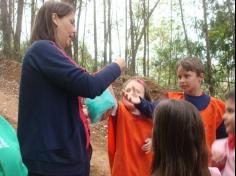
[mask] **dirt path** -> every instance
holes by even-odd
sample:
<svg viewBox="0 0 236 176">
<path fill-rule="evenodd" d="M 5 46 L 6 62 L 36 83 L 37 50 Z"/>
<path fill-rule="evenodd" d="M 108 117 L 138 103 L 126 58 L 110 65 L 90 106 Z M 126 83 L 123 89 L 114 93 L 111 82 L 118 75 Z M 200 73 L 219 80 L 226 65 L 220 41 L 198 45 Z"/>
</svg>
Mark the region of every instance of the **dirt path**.
<svg viewBox="0 0 236 176">
<path fill-rule="evenodd" d="M 91 141 L 93 149 L 93 154 L 91 162 L 91 176 L 109 176 L 110 174 L 108 159 L 107 150 L 107 121 L 104 121 L 90 127 L 91 131 Z"/>
<path fill-rule="evenodd" d="M 18 99 L 19 85 L 20 65 L 16 63 L 8 62 L 3 62 L 2 63 L 0 59 L 0 115 L 4 116 L 12 125 L 15 129 L 17 126 Z M 91 141 L 93 148 L 93 154 L 91 162 L 91 172 L 90 176 L 108 176 L 110 175 L 107 152 L 107 121 L 103 121 L 98 124 L 94 125 L 90 125 L 91 135 Z"/>
</svg>

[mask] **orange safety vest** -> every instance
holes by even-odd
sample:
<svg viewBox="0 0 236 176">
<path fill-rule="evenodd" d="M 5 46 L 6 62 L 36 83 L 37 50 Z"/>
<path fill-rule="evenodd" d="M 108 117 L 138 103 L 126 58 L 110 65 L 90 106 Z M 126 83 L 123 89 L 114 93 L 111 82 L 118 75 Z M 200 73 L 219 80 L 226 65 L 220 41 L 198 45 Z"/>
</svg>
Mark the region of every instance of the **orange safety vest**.
<svg viewBox="0 0 236 176">
<path fill-rule="evenodd" d="M 110 116 L 108 123 L 108 150 L 111 173 L 112 176 L 150 176 L 151 172 L 152 152 L 146 154 L 141 148 L 144 144 L 146 139 L 151 137 L 153 124 L 151 118 L 147 118 L 139 116 L 136 116 L 132 114 L 125 108 L 124 104 L 119 102 L 118 105 L 117 115 L 114 117 Z"/>
<path fill-rule="evenodd" d="M 211 147 L 213 143 L 216 139 L 216 132 L 218 127 L 219 127 L 223 120 L 223 115 L 225 111 L 225 106 L 224 102 L 213 97 L 210 97 L 210 101 L 208 105 L 204 110 L 200 111 L 200 113 L 205 129 L 206 142 L 208 146 L 209 152 L 211 148 Z M 184 99 L 184 93 L 182 92 L 169 92 L 168 94 L 168 98 L 173 99 Z"/>
</svg>

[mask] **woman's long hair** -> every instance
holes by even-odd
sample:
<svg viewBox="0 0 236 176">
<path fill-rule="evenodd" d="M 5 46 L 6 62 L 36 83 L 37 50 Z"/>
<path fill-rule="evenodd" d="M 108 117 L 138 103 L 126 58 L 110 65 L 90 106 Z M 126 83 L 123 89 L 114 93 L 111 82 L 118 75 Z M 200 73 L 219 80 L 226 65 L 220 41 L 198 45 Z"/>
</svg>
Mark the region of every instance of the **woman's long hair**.
<svg viewBox="0 0 236 176">
<path fill-rule="evenodd" d="M 69 4 L 62 2 L 52 0 L 44 3 L 42 7 L 39 10 L 34 21 L 34 25 L 33 25 L 31 37 L 30 42 L 31 45 L 34 41 L 41 40 L 50 40 L 55 42 L 55 32 L 54 30 L 55 26 L 52 20 L 52 14 L 55 13 L 60 18 L 62 18 L 67 15 L 73 12 L 74 12 L 74 8 Z"/>
<path fill-rule="evenodd" d="M 183 100 L 180 101 L 176 100 L 162 100 L 159 104 L 155 110 L 154 115 L 153 140 L 153 149 L 154 155 L 152 167 L 152 174 L 156 176 L 210 176 L 210 173 L 208 169 L 208 157 L 207 144 L 206 146 L 204 127 L 199 113 L 197 109 L 191 104 Z"/>
</svg>

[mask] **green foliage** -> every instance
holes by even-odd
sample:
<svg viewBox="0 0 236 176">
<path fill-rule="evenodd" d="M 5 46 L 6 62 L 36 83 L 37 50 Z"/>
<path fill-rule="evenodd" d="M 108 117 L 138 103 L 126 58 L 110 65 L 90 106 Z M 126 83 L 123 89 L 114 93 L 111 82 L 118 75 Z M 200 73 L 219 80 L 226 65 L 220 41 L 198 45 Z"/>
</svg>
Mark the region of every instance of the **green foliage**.
<svg viewBox="0 0 236 176">
<path fill-rule="evenodd" d="M 232 88 L 232 83 L 235 83 L 235 76 L 231 74 L 234 72 L 235 62 L 235 58 L 233 58 L 234 47 L 233 46 L 233 35 L 235 34 L 234 27 L 235 23 L 234 22 L 234 18 L 235 12 L 231 11 L 229 4 L 226 4 L 230 1 L 226 1 L 221 5 L 217 3 L 212 7 L 215 12 L 214 18 L 211 19 L 210 24 L 210 28 L 209 32 L 211 47 L 211 54 L 214 59 L 217 63 L 213 71 L 213 78 L 215 86 L 219 88 L 218 89 L 217 94 L 222 94 L 226 91 L 230 89 L 231 86 Z"/>
<path fill-rule="evenodd" d="M 234 17 L 235 13 L 233 9 L 230 11 L 229 7 L 232 7 L 234 3 L 229 5 L 229 1 L 222 2 L 224 4 L 218 4 L 216 0 L 211 3 L 208 0 L 208 11 L 210 19 L 209 22 L 209 34 L 211 50 L 210 51 L 212 59 L 212 76 L 213 82 L 216 92 L 215 96 L 220 97 L 235 84 L 235 78 L 234 74 L 235 60 L 233 57 L 234 48 L 233 47 L 234 24 Z M 180 59 L 187 56 L 187 51 L 182 28 L 176 19 L 177 17 L 181 18 L 179 13 L 172 12 L 177 15 L 172 22 L 170 19 L 163 19 L 158 27 L 150 26 L 150 35 L 153 46 L 154 55 L 152 57 L 151 66 L 152 64 L 151 72 L 151 76 L 155 78 L 160 85 L 173 89 L 177 89 L 176 81 L 175 64 Z M 192 30 L 196 31 L 195 33 L 198 40 L 193 41 L 190 36 L 189 41 L 190 47 L 193 51 L 193 55 L 201 59 L 206 67 L 206 53 L 205 38 L 203 28 L 203 20 L 198 18 L 191 18 Z M 206 90 L 208 86 L 205 82 L 202 87 Z M 172 27 L 172 43 L 171 40 L 171 25 Z M 207 77 L 206 73 L 205 77 Z"/>
</svg>

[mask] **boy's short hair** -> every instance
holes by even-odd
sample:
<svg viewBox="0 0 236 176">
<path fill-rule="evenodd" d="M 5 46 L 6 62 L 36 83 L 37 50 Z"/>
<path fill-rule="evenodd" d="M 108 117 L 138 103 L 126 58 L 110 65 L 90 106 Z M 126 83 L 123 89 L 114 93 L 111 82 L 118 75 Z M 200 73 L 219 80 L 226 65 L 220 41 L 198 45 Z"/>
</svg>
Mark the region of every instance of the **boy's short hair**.
<svg viewBox="0 0 236 176">
<path fill-rule="evenodd" d="M 176 65 L 176 69 L 177 71 L 180 66 L 185 70 L 188 71 L 192 71 L 197 73 L 197 75 L 200 75 L 201 73 L 205 73 L 205 69 L 203 64 L 199 58 L 195 57 L 188 57 L 181 59 Z"/>
<path fill-rule="evenodd" d="M 225 94 L 225 98 L 226 100 L 231 99 L 235 101 L 235 89 L 232 89 L 232 90 Z"/>
</svg>

